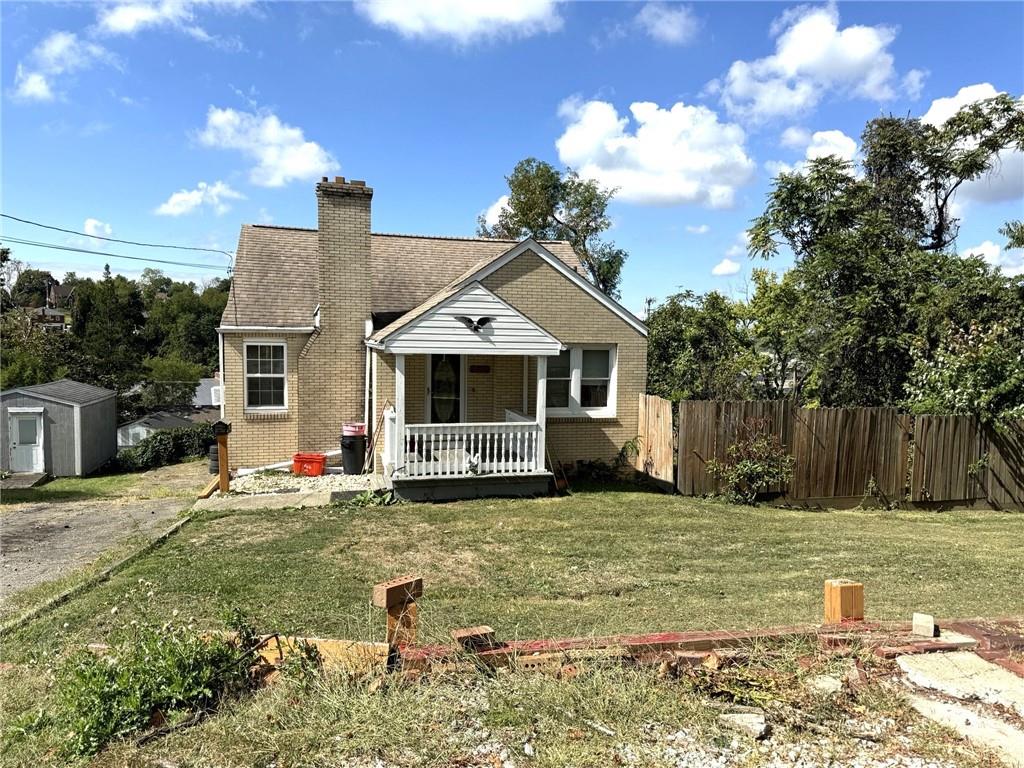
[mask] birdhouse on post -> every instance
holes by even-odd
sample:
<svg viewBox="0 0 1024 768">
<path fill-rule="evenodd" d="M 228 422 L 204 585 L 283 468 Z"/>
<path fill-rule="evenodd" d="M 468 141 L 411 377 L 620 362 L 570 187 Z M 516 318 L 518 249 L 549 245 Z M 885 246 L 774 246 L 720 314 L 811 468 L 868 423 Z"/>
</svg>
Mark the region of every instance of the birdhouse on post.
<svg viewBox="0 0 1024 768">
<path fill-rule="evenodd" d="M 228 440 L 228 436 L 231 431 L 231 423 L 223 420 L 217 420 L 212 426 L 217 443 L 219 478 L 218 490 L 222 493 L 228 493 L 229 487 Z"/>
</svg>

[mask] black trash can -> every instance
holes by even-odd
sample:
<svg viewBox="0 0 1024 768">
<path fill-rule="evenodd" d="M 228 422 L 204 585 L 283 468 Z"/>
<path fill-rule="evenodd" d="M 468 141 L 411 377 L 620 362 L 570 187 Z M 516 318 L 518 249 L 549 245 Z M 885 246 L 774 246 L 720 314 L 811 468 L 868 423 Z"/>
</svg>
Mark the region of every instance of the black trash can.
<svg viewBox="0 0 1024 768">
<path fill-rule="evenodd" d="M 367 439 L 365 435 L 342 435 L 341 440 L 342 461 L 344 473 L 348 475 L 359 474 L 363 471 L 365 460 Z"/>
</svg>

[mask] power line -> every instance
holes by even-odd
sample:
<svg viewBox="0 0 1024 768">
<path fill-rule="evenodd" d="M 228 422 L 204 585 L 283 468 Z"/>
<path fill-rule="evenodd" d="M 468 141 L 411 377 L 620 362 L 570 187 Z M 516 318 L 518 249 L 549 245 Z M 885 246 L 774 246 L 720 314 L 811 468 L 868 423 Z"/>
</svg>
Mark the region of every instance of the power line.
<svg viewBox="0 0 1024 768">
<path fill-rule="evenodd" d="M 162 259 L 131 256 L 106 252 L 96 251 L 76 247 L 23 239 L 14 237 L 3 237 L 4 241 L 19 244 L 85 254 L 138 261 L 164 264 L 177 266 L 208 269 L 230 272 L 230 267 L 207 264 L 182 262 Z"/>
<path fill-rule="evenodd" d="M 221 254 L 233 259 L 234 253 L 219 249 L 200 247 L 159 244 L 126 240 L 84 233 L 17 217 L 0 212 L 0 217 L 42 228 L 89 238 L 137 246 L 183 250 L 201 251 Z"/>
</svg>

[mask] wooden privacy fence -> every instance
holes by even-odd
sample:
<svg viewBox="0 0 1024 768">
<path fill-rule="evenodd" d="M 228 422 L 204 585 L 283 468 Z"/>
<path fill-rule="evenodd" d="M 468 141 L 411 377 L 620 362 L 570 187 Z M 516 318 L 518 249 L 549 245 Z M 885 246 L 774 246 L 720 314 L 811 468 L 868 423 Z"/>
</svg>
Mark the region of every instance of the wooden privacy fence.
<svg viewBox="0 0 1024 768">
<path fill-rule="evenodd" d="M 639 394 L 638 449 L 635 461 L 635 468 L 655 479 L 670 484 L 674 484 L 673 420 L 672 402 L 653 395 Z"/>
<path fill-rule="evenodd" d="M 795 460 L 794 474 L 787 486 L 765 489 L 795 502 L 854 501 L 871 494 L 887 502 L 986 502 L 997 508 L 1024 507 L 1024 420 L 999 431 L 981 424 L 976 418 L 963 416 L 909 416 L 891 408 L 801 408 L 785 401 L 682 401 L 679 410 L 677 489 L 686 496 L 718 493 L 716 481 L 706 472 L 706 464 L 711 458 L 724 459 L 729 446 L 735 442 L 743 425 L 757 419 L 763 430 L 776 435 Z"/>
</svg>

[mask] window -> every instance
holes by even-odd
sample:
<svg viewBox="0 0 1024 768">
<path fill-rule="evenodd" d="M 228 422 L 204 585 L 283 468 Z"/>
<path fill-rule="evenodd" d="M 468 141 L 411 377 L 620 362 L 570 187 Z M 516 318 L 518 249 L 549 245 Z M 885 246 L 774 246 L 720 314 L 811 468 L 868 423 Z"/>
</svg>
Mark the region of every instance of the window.
<svg viewBox="0 0 1024 768">
<path fill-rule="evenodd" d="M 563 350 L 557 357 L 552 357 L 548 359 L 547 375 L 546 403 L 548 408 L 570 408 L 571 373 L 570 350 Z"/>
<path fill-rule="evenodd" d="M 286 345 L 281 342 L 254 342 L 245 344 L 245 388 L 246 392 L 245 407 L 249 409 L 283 409 L 287 406 L 286 391 Z"/>
<path fill-rule="evenodd" d="M 615 348 L 611 346 L 573 346 L 554 357 L 548 358 L 547 395 L 546 401 L 549 415 L 558 416 L 587 416 L 609 418 L 616 416 Z"/>
</svg>

